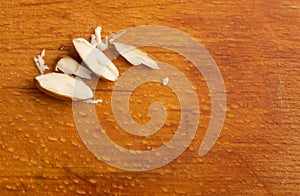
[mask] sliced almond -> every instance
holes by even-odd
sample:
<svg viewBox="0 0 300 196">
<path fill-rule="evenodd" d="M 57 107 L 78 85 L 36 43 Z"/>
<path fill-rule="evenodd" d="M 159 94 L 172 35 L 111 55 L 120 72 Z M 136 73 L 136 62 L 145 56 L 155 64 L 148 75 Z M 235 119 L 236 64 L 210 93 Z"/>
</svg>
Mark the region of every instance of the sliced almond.
<svg viewBox="0 0 300 196">
<path fill-rule="evenodd" d="M 89 79 L 91 79 L 91 76 L 92 72 L 87 69 L 87 68 L 83 66 L 73 59 L 71 57 L 65 56 L 58 61 L 55 69 L 56 71 L 59 70 L 66 74 L 72 74 L 78 76 L 82 78 Z"/>
<path fill-rule="evenodd" d="M 140 50 L 133 46 L 117 42 L 112 42 L 113 43 L 116 49 L 119 53 L 121 55 L 128 61 L 133 65 L 139 65 L 143 64 L 153 69 L 159 69 L 159 67 L 157 64 L 157 62 L 152 59 L 146 54 L 144 53 Z"/>
<path fill-rule="evenodd" d="M 106 79 L 111 81 L 115 81 L 118 79 L 119 73 L 117 68 L 116 67 L 108 57 L 100 50 L 92 45 L 86 40 L 82 38 L 75 38 L 77 39 L 73 39 L 73 43 L 79 55 L 88 68 L 95 74 L 100 77 L 102 77 Z"/>
<path fill-rule="evenodd" d="M 36 77 L 35 78 L 35 83 L 38 88 L 45 93 L 59 99 L 66 99 L 83 100 L 92 99 L 93 97 L 93 93 L 89 86 L 86 85 L 82 80 L 74 78 L 66 74 L 58 73 L 47 73 L 49 74 L 40 75 Z"/>
</svg>

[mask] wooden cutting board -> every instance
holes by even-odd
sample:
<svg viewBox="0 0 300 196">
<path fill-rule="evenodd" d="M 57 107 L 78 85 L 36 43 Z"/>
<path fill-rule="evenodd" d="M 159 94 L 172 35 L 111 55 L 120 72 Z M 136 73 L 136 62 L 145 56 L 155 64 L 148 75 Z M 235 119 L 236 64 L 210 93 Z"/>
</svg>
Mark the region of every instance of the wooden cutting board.
<svg viewBox="0 0 300 196">
<path fill-rule="evenodd" d="M 300 4 L 297 0 L 267 1 L 258 0 L 228 1 L 215 0 L 211 1 L 121 1 L 94 2 L 84 1 L 49 1 L 20 0 L 0 3 L 0 107 L 0 190 L 2 195 L 14 194 L 43 195 L 77 194 L 96 195 L 110 194 L 115 195 L 297 195 L 300 191 L 300 131 L 299 117 L 300 113 L 300 68 L 299 64 Z M 58 55 L 69 55 L 79 60 L 72 44 L 72 38 L 81 37 L 88 39 L 98 25 L 103 26 L 103 35 L 108 36 L 127 28 L 143 25 L 161 25 L 178 29 L 191 35 L 205 47 L 215 60 L 223 77 L 227 96 L 226 119 L 220 136 L 213 148 L 203 157 L 198 156 L 198 151 L 208 126 L 211 115 L 211 103 L 208 88 L 203 77 L 188 60 L 176 52 L 160 48 L 142 48 L 153 58 L 170 64 L 187 76 L 197 93 L 201 113 L 197 132 L 191 143 L 181 155 L 170 163 L 162 167 L 147 171 L 128 171 L 110 166 L 96 158 L 87 148 L 79 136 L 72 112 L 72 102 L 59 101 L 40 92 L 33 84 L 33 79 L 38 73 L 32 58 L 46 48 L 45 62 L 53 72 Z M 151 121 L 148 110 L 151 104 L 157 101 L 164 104 L 168 113 L 165 126 L 154 135 L 146 137 L 134 136 L 121 129 L 117 124 L 111 109 L 111 97 L 114 83 L 101 80 L 97 86 L 96 97 L 105 100 L 95 106 L 99 122 L 112 140 L 127 149 L 145 151 L 157 148 L 171 139 L 179 125 L 180 119 L 179 101 L 171 90 L 158 83 L 149 83 L 139 86 L 130 97 L 130 110 L 133 119 L 140 123 L 146 123 Z M 124 59 L 118 57 L 116 62 L 121 74 L 131 67 Z"/>
</svg>

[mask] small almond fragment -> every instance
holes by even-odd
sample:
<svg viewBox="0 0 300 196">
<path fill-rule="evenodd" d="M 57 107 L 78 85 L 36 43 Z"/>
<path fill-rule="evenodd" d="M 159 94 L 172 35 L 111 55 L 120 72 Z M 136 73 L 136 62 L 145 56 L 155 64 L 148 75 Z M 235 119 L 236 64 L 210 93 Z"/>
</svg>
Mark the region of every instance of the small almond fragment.
<svg viewBox="0 0 300 196">
<path fill-rule="evenodd" d="M 116 67 L 108 57 L 100 50 L 92 45 L 86 40 L 82 38 L 77 38 L 72 40 L 76 50 L 83 61 L 90 70 L 95 74 L 100 77 L 102 77 L 110 81 L 115 81 L 118 79 L 119 73 L 118 69 Z"/>
<path fill-rule="evenodd" d="M 104 101 L 101 99 L 97 99 L 95 100 L 90 99 L 82 101 L 89 104 L 94 104 L 101 103 Z"/>
<path fill-rule="evenodd" d="M 169 78 L 167 77 L 166 77 L 162 79 L 162 84 L 163 86 L 167 86 L 169 82 Z"/>
<path fill-rule="evenodd" d="M 59 99 L 64 99 L 83 100 L 92 99 L 93 97 L 93 93 L 89 86 L 86 85 L 82 80 L 75 78 L 71 77 L 70 75 L 59 73 L 47 73 L 49 74 L 40 75 L 36 77 L 35 78 L 35 83 L 38 88 L 45 93 Z"/>
<path fill-rule="evenodd" d="M 45 55 L 45 48 L 41 53 L 40 55 L 37 55 L 37 57 L 34 57 L 34 61 L 40 73 L 40 74 L 44 74 L 45 70 L 48 70 L 49 68 L 45 63 L 44 59 L 43 58 Z"/>
<path fill-rule="evenodd" d="M 112 40 L 112 45 L 113 43 L 115 47 L 119 54 L 121 55 L 128 61 L 133 65 L 139 65 L 143 64 L 153 69 L 159 69 L 159 67 L 157 64 L 157 62 L 152 59 L 146 54 L 140 50 L 133 46 L 125 44 L 118 42 L 113 42 Z"/>
<path fill-rule="evenodd" d="M 70 57 L 66 57 L 68 56 L 61 58 L 57 63 L 55 70 L 59 70 L 66 74 L 72 74 L 78 76 L 82 78 L 89 79 L 91 79 L 91 76 L 92 72 L 90 71 L 85 67 L 80 64 L 76 61 Z"/>
<path fill-rule="evenodd" d="M 91 37 L 91 42 L 90 40 L 91 46 L 92 44 L 95 48 L 97 45 L 96 35 L 94 34 L 92 34 Z"/>
<path fill-rule="evenodd" d="M 102 51 L 106 50 L 108 47 L 108 38 L 107 36 L 104 43 L 101 38 L 102 28 L 103 27 L 99 26 L 95 29 L 95 34 L 96 42 L 96 44 L 97 42 L 96 47 Z"/>
</svg>

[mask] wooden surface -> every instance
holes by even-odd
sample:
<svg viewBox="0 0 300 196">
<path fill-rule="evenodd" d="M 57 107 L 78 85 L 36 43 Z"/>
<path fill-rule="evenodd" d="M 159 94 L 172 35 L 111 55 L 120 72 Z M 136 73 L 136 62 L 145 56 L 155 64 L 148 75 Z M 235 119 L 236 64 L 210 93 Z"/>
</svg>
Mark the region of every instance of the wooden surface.
<svg viewBox="0 0 300 196">
<path fill-rule="evenodd" d="M 300 195 L 300 104 L 299 100 L 300 92 L 299 74 L 300 48 L 300 4 L 298 0 L 266 1 L 259 0 L 171 1 L 100 1 L 92 3 L 88 1 L 43 1 L 23 0 L 5 1 L 1 0 L 0 5 L 0 108 L 0 195 L 15 194 L 41 195 L 80 194 L 101 195 L 105 193 L 132 195 Z M 38 73 L 31 59 L 45 48 L 47 52 L 45 60 L 52 70 L 58 55 L 68 54 L 76 58 L 71 39 L 77 37 L 88 38 L 96 26 L 102 25 L 106 36 L 126 28 L 149 24 L 169 26 L 187 32 L 203 44 L 215 59 L 223 76 L 227 93 L 227 114 L 224 126 L 219 139 L 210 152 L 203 157 L 198 157 L 198 150 L 209 122 L 210 114 L 210 100 L 205 82 L 193 66 L 180 55 L 161 49 L 148 49 L 149 53 L 152 57 L 169 63 L 185 73 L 197 90 L 201 111 L 200 123 L 196 135 L 188 149 L 175 160 L 162 168 L 143 172 L 126 171 L 109 166 L 98 160 L 85 146 L 79 136 L 74 123 L 71 102 L 61 102 L 42 93 L 34 86 L 32 80 Z M 134 119 L 142 123 L 149 121 L 148 108 L 152 101 L 162 101 L 168 109 L 168 124 L 159 133 L 147 138 L 135 137 L 124 132 L 116 126 L 110 107 L 110 99 L 113 83 L 100 81 L 97 90 L 96 96 L 104 99 L 104 103 L 96 105 L 98 117 L 106 130 L 111 130 L 108 134 L 115 142 L 127 148 L 143 150 L 154 149 L 170 139 L 178 125 L 180 114 L 174 110 L 179 104 L 172 91 L 164 89 L 158 84 L 145 84 L 136 89 L 131 98 L 131 111 Z M 131 66 L 119 57 L 117 65 L 122 73 Z M 135 104 L 134 100 L 144 98 L 143 104 Z"/>
</svg>

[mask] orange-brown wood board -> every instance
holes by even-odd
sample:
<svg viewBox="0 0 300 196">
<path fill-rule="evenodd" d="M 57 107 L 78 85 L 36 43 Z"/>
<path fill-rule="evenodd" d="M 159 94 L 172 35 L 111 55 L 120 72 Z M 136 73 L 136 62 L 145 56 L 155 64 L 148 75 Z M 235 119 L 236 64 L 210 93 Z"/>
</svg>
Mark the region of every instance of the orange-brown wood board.
<svg viewBox="0 0 300 196">
<path fill-rule="evenodd" d="M 101 195 L 105 194 L 120 195 L 296 195 L 300 193 L 300 100 L 300 53 L 300 2 L 296 0 L 269 1 L 257 0 L 216 0 L 210 1 L 206 0 L 120 1 L 80 1 L 61 0 L 51 1 L 19 0 L 5 1 L 1 0 L 0 5 L 0 131 L 0 195 L 19 195 L 23 193 L 30 195 L 59 195 L 64 194 Z M 32 79 L 39 74 L 32 58 L 46 48 L 45 62 L 53 72 L 58 56 L 67 55 L 80 60 L 72 44 L 72 38 L 82 37 L 88 39 L 98 25 L 103 26 L 103 36 L 109 36 L 124 29 L 146 25 L 160 25 L 180 30 L 192 36 L 207 49 L 216 62 L 223 77 L 227 95 L 226 118 L 219 138 L 211 150 L 205 156 L 199 157 L 199 148 L 209 124 L 211 116 L 211 98 L 205 79 L 190 61 L 174 51 L 156 47 L 147 47 L 141 48 L 157 61 L 166 62 L 176 68 L 187 77 L 195 90 L 199 101 L 200 115 L 197 133 L 186 150 L 173 161 L 159 168 L 146 171 L 128 171 L 111 166 L 100 160 L 86 147 L 79 134 L 74 119 L 72 101 L 61 101 L 46 95 L 37 89 Z M 166 108 L 167 116 L 164 126 L 157 133 L 145 137 L 133 135 L 123 130 L 117 123 L 112 112 L 111 97 L 115 82 L 99 80 L 96 91 L 96 98 L 102 98 L 104 102 L 94 105 L 100 124 L 112 141 L 127 149 L 144 151 L 153 150 L 163 145 L 173 137 L 180 123 L 180 103 L 173 91 L 159 83 L 149 82 L 139 86 L 130 97 L 130 112 L 133 119 L 140 123 L 150 122 L 149 106 L 155 102 L 162 102 Z M 119 56 L 114 62 L 122 75 L 132 66 Z"/>
</svg>

